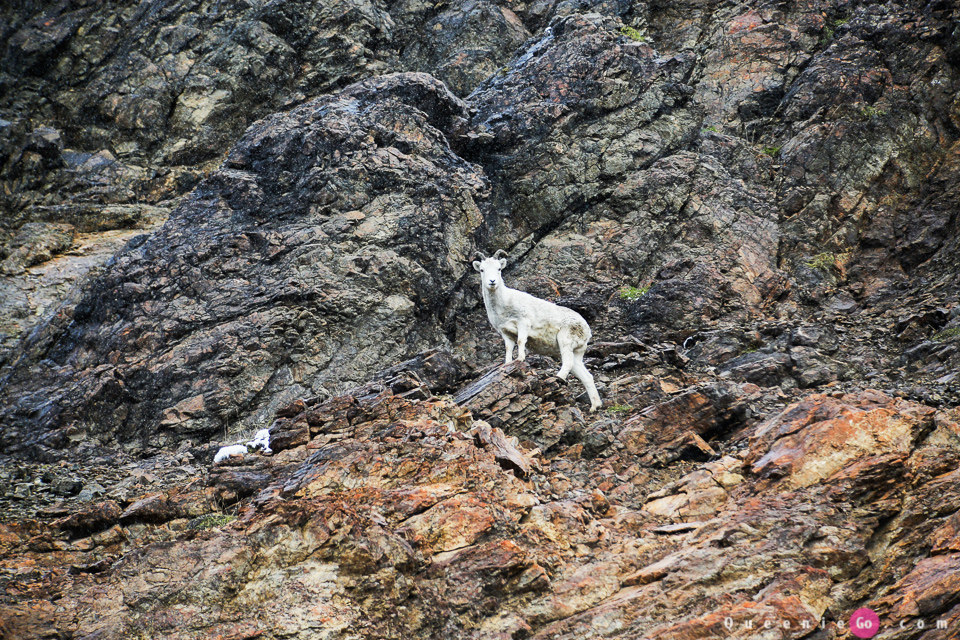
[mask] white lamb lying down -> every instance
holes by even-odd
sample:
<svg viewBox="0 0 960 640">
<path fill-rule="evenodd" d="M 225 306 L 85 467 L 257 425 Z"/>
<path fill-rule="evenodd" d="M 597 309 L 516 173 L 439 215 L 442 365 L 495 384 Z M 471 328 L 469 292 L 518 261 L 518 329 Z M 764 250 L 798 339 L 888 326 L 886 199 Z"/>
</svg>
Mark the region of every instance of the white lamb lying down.
<svg viewBox="0 0 960 640">
<path fill-rule="evenodd" d="M 602 404 L 592 376 L 583 364 L 583 359 L 591 333 L 588 323 L 575 311 L 535 297 L 522 291 L 509 288 L 504 283 L 501 272 L 506 265 L 506 260 L 499 258 L 502 249 L 492 257 L 473 262 L 473 267 L 481 274 L 482 294 L 489 321 L 504 339 L 506 350 L 504 363 L 511 363 L 514 345 L 518 350 L 518 360 L 525 360 L 526 350 L 560 359 L 561 367 L 556 376 L 565 380 L 569 372 L 579 379 L 586 389 L 591 403 L 590 411 L 596 411 Z"/>
<path fill-rule="evenodd" d="M 238 444 L 225 446 L 220 449 L 215 456 L 214 461 L 214 465 L 228 459 L 233 456 L 243 456 L 249 452 L 258 450 L 267 455 L 272 454 L 269 444 L 270 438 L 269 429 L 261 429 L 255 435 L 253 439 L 244 444 Z"/>
<path fill-rule="evenodd" d="M 243 456 L 248 452 L 247 445 L 239 444 L 238 444 L 221 447 L 215 456 L 214 463 L 215 464 L 228 459 L 233 456 Z"/>
</svg>

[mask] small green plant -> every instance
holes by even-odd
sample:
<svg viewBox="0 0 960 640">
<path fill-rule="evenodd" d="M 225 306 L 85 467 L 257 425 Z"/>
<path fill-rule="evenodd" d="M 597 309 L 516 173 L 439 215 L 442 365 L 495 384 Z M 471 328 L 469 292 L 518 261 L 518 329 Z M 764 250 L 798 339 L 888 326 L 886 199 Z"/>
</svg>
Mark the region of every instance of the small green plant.
<svg viewBox="0 0 960 640">
<path fill-rule="evenodd" d="M 195 518 L 187 524 L 187 528 L 193 530 L 206 530 L 221 527 L 236 519 L 236 516 L 222 513 L 214 513 Z"/>
<path fill-rule="evenodd" d="M 647 43 L 647 38 L 641 34 L 638 30 L 632 27 L 628 26 L 624 26 L 619 29 L 619 31 L 621 34 L 635 41 L 643 43 Z"/>
<path fill-rule="evenodd" d="M 836 29 L 848 22 L 850 18 L 839 18 L 834 20 L 830 23 L 826 24 L 821 34 L 820 41 L 821 46 L 825 46 L 834 38 Z"/>
<path fill-rule="evenodd" d="M 717 133 L 719 133 L 719 129 L 716 126 L 712 125 L 711 126 L 705 127 L 704 126 L 703 131 L 707 131 Z"/>
<path fill-rule="evenodd" d="M 779 154 L 782 147 L 781 144 L 777 146 L 769 146 L 763 147 L 762 152 L 767 155 L 771 157 L 777 157 Z"/>
<path fill-rule="evenodd" d="M 633 410 L 633 407 L 631 405 L 623 404 L 613 404 L 605 409 L 605 413 L 612 414 L 625 413 Z"/>
<path fill-rule="evenodd" d="M 938 342 L 942 342 L 954 337 L 960 336 L 960 326 L 956 327 L 952 327 L 939 332 L 932 337 L 932 340 Z"/>
<path fill-rule="evenodd" d="M 811 268 L 816 269 L 828 274 L 833 270 L 837 270 L 841 275 L 845 275 L 845 269 L 847 265 L 852 257 L 852 252 L 848 250 L 839 253 L 831 252 L 823 252 L 816 255 L 805 264 Z"/>
<path fill-rule="evenodd" d="M 627 286 L 620 289 L 619 296 L 622 300 L 637 300 L 648 292 L 651 286 L 647 285 L 648 286 L 638 287 Z"/>
<path fill-rule="evenodd" d="M 869 120 L 880 117 L 884 116 L 886 114 L 885 111 L 871 105 L 869 105 L 864 107 L 860 110 L 860 114 L 864 119 Z"/>
</svg>

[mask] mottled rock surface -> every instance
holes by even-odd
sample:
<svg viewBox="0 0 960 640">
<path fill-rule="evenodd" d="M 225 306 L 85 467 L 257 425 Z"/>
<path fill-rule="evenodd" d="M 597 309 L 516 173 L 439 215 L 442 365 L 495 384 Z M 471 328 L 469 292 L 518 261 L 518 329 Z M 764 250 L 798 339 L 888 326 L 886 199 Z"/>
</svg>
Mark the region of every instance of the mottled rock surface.
<svg viewBox="0 0 960 640">
<path fill-rule="evenodd" d="M 951 2 L 514 0 L 219 1 L 215 0 L 17 2 L 0 21 L 0 638 L 622 638 L 839 638 L 859 606 L 878 612 L 884 638 L 935 640 L 960 635 L 960 283 L 960 10 Z M 501 366 L 502 344 L 487 322 L 470 262 L 476 250 L 509 252 L 506 283 L 575 309 L 590 321 L 594 337 L 586 358 L 606 405 L 591 415 L 581 385 L 556 378 L 557 363 L 543 357 Z M 215 451 L 270 427 L 272 456 L 252 452 L 213 466 Z"/>
</svg>

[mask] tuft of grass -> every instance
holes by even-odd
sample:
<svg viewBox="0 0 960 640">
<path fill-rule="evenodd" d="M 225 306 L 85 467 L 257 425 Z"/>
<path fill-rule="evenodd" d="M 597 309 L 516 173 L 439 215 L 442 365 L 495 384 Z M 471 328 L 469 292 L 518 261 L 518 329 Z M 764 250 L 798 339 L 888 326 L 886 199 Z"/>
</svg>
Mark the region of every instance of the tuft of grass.
<svg viewBox="0 0 960 640">
<path fill-rule="evenodd" d="M 634 28 L 629 26 L 624 26 L 619 29 L 619 31 L 621 34 L 637 42 L 646 43 L 647 39 L 641 32 Z"/>
<path fill-rule="evenodd" d="M 236 519 L 236 516 L 222 513 L 214 513 L 195 518 L 187 524 L 187 528 L 193 530 L 206 530 L 221 527 Z"/>
<path fill-rule="evenodd" d="M 642 287 L 635 287 L 627 286 L 620 289 L 619 296 L 622 300 L 637 300 L 648 292 L 651 286 L 647 285 Z"/>
<path fill-rule="evenodd" d="M 774 158 L 778 156 L 783 145 L 778 145 L 776 146 L 769 146 L 763 147 L 762 152 L 767 155 Z"/>
<path fill-rule="evenodd" d="M 885 116 L 886 112 L 878 108 L 870 105 L 864 107 L 860 110 L 860 114 L 863 119 L 868 120 Z"/>
<path fill-rule="evenodd" d="M 712 126 L 704 127 L 702 131 L 711 131 L 709 132 L 719 133 L 719 129 L 715 126 L 711 125 Z"/>
<path fill-rule="evenodd" d="M 939 332 L 932 337 L 932 340 L 938 342 L 942 342 L 954 337 L 960 336 L 960 326 L 956 327 L 952 327 Z"/>
<path fill-rule="evenodd" d="M 605 413 L 612 414 L 625 413 L 633 410 L 633 407 L 631 405 L 623 404 L 613 404 L 605 409 Z"/>
</svg>

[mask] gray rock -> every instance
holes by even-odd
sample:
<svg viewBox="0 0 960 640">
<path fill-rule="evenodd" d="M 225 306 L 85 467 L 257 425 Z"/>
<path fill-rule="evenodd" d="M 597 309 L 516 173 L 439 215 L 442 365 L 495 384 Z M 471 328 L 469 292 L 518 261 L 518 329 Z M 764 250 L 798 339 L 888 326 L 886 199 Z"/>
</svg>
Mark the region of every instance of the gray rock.
<svg viewBox="0 0 960 640">
<path fill-rule="evenodd" d="M 97 483 L 91 483 L 84 486 L 77 496 L 77 499 L 82 502 L 89 502 L 104 495 L 105 491 L 104 487 Z"/>
<path fill-rule="evenodd" d="M 787 377 L 792 368 L 791 356 L 785 353 L 778 352 L 774 353 L 751 352 L 730 360 L 724 366 L 721 372 L 728 372 L 732 379 L 753 383 L 762 386 L 774 386 L 781 385 Z"/>
<path fill-rule="evenodd" d="M 0 247 L 0 255 L 6 256 L 0 264 L 0 273 L 7 275 L 16 275 L 22 273 L 26 268 L 51 259 L 54 255 L 63 252 L 72 245 L 74 238 L 74 229 L 72 225 L 66 224 L 42 223 L 28 223 L 23 225 L 4 247 Z"/>
</svg>

